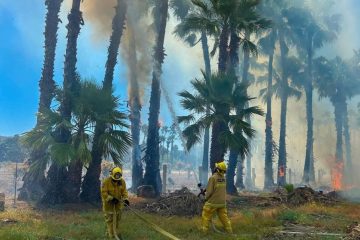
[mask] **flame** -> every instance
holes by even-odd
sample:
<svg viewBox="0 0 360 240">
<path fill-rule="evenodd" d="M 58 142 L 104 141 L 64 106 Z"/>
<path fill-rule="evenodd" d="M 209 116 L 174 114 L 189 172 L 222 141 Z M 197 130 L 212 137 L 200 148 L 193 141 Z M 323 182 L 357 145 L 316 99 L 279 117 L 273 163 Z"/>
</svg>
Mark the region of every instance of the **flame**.
<svg viewBox="0 0 360 240">
<path fill-rule="evenodd" d="M 280 177 L 284 177 L 285 175 L 285 171 L 284 166 L 280 166 L 279 169 L 279 175 Z"/>
<path fill-rule="evenodd" d="M 344 166 L 343 162 L 337 162 L 333 168 L 331 172 L 332 180 L 332 186 L 334 189 L 335 190 L 341 190 L 343 187 L 343 170 Z"/>
<path fill-rule="evenodd" d="M 158 122 L 158 127 L 160 128 L 164 126 L 164 123 L 162 119 L 159 119 Z"/>
</svg>

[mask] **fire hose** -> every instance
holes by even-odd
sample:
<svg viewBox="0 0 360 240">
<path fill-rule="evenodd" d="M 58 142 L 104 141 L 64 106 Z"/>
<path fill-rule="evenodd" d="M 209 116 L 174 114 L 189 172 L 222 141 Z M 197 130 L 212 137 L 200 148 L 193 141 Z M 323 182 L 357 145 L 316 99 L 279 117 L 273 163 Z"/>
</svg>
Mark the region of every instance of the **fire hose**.
<svg viewBox="0 0 360 240">
<path fill-rule="evenodd" d="M 163 229 L 157 225 L 151 222 L 145 218 L 139 213 L 134 209 L 132 208 L 122 200 L 123 204 L 136 216 L 150 227 L 154 230 L 163 235 L 164 236 L 165 236 L 172 240 L 180 240 L 180 239 Z M 120 240 L 116 232 L 116 213 L 115 204 L 114 207 L 113 226 L 116 240 Z"/>
</svg>

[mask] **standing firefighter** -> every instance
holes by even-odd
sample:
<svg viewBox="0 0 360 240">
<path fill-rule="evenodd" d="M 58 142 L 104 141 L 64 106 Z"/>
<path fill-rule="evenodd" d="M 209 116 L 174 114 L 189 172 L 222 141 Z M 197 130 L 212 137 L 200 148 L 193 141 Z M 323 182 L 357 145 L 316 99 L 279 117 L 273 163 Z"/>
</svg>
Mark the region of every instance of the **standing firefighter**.
<svg viewBox="0 0 360 240">
<path fill-rule="evenodd" d="M 216 212 L 225 229 L 226 233 L 232 233 L 231 223 L 227 215 L 226 202 L 226 181 L 224 176 L 226 172 L 226 165 L 223 161 L 215 164 L 215 171 L 209 179 L 205 194 L 205 204 L 203 208 L 202 215 L 202 228 L 203 232 L 207 233 L 209 229 L 210 224 L 213 214 Z"/>
<path fill-rule="evenodd" d="M 126 188 L 126 184 L 122 176 L 122 170 L 120 167 L 116 167 L 111 170 L 110 176 L 103 181 L 101 189 L 101 193 L 103 209 L 105 215 L 105 219 L 107 226 L 107 233 L 109 238 L 113 238 L 118 235 L 122 209 L 124 206 L 129 205 L 128 197 L 128 193 Z"/>
</svg>

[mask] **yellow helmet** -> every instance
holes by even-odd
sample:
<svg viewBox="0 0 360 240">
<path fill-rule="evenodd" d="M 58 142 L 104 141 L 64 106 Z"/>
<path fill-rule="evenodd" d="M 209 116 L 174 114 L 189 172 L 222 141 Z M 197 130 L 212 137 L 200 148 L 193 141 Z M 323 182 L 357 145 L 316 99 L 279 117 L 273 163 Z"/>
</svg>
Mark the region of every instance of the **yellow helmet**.
<svg viewBox="0 0 360 240">
<path fill-rule="evenodd" d="M 215 167 L 221 171 L 226 172 L 227 168 L 227 167 L 224 161 L 216 163 L 215 162 Z"/>
<path fill-rule="evenodd" d="M 119 167 L 114 167 L 111 171 L 111 175 L 110 175 L 113 180 L 118 181 L 121 179 L 122 175 L 122 169 Z"/>
</svg>

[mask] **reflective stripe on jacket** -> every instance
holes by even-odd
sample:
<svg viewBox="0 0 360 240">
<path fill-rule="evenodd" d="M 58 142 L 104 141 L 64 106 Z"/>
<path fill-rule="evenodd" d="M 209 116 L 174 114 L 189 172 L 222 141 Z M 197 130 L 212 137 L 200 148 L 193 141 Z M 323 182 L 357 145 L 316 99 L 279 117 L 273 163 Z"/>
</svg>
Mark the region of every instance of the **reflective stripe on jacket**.
<svg viewBox="0 0 360 240">
<path fill-rule="evenodd" d="M 220 174 L 216 171 L 209 179 L 208 184 L 206 190 L 206 205 L 213 207 L 221 208 L 226 206 L 226 181 L 224 175 Z"/>
</svg>

